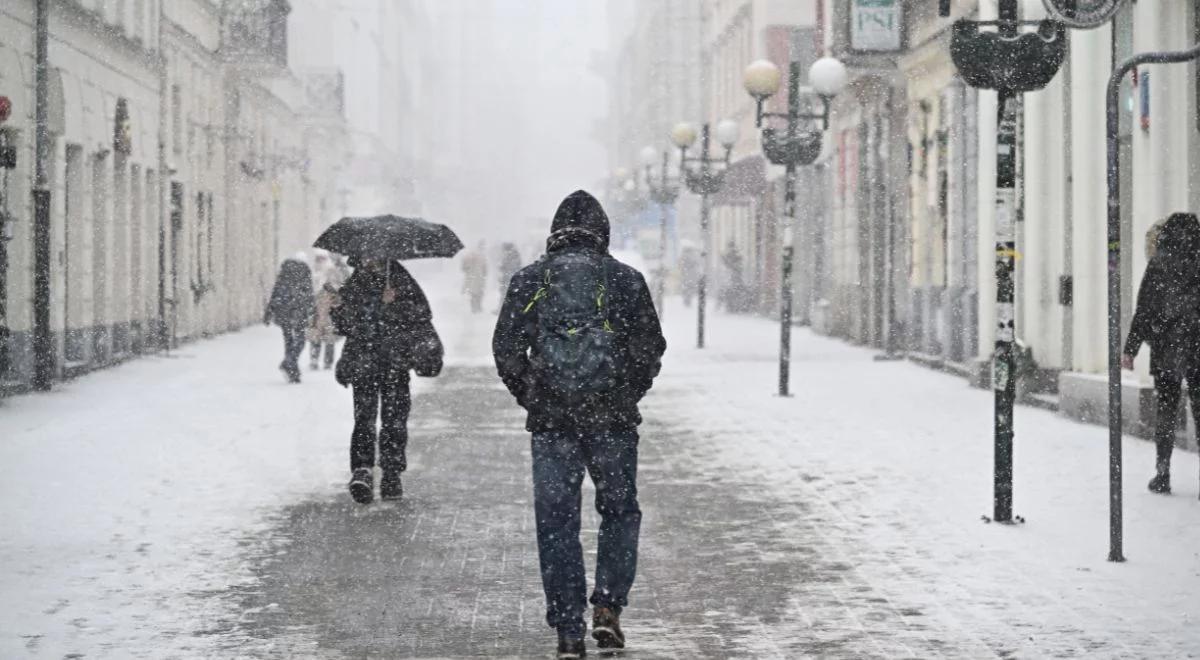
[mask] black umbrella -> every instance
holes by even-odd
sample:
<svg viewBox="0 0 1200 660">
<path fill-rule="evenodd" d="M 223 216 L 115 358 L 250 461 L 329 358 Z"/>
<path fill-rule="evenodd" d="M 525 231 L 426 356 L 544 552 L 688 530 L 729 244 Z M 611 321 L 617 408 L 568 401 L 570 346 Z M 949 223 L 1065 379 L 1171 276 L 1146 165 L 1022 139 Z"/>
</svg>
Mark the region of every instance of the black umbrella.
<svg viewBox="0 0 1200 660">
<path fill-rule="evenodd" d="M 446 226 L 415 218 L 409 218 L 392 215 L 382 215 L 371 217 L 345 217 L 325 230 L 313 245 L 355 260 L 370 259 L 392 259 L 401 260 L 427 258 L 451 258 L 464 247 L 460 239 Z"/>
</svg>

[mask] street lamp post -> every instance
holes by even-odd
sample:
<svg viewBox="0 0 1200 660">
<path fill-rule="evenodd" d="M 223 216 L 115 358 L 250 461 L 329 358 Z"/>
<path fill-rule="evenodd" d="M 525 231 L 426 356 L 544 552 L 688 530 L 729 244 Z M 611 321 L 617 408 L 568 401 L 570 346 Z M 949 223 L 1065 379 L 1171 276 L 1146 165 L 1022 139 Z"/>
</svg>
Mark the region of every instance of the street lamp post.
<svg viewBox="0 0 1200 660">
<path fill-rule="evenodd" d="M 705 348 L 705 321 L 709 264 L 709 248 L 711 241 L 709 196 L 720 191 L 724 184 L 724 176 L 729 164 L 732 149 L 738 138 L 738 126 L 735 121 L 727 119 L 717 123 L 717 138 L 725 153 L 720 161 L 709 156 L 710 132 L 709 124 L 705 123 L 701 130 L 701 150 L 699 156 L 691 157 L 686 154 L 697 138 L 696 128 L 686 121 L 678 124 L 671 130 L 671 139 L 681 152 L 680 168 L 683 178 L 690 192 L 701 196 L 701 270 L 697 294 L 698 319 L 697 330 L 697 348 Z M 696 163 L 696 169 L 689 167 L 689 163 Z"/>
<path fill-rule="evenodd" d="M 645 179 L 650 199 L 659 206 L 660 216 L 660 241 L 658 275 L 656 290 L 656 303 L 660 320 L 663 316 L 665 304 L 665 286 L 667 274 L 668 244 L 669 237 L 668 224 L 669 211 L 678 197 L 680 190 L 678 182 L 670 179 L 668 175 L 669 152 L 662 151 L 660 176 L 656 185 L 653 174 L 652 167 L 658 155 L 654 147 L 646 146 L 641 151 L 640 158 L 645 168 Z"/>
<path fill-rule="evenodd" d="M 49 118 L 49 65 L 48 60 L 49 0 L 40 0 L 36 3 L 35 18 L 35 52 L 36 56 L 35 77 L 35 178 L 33 194 L 34 212 L 34 294 L 33 345 L 34 359 L 33 388 L 43 392 L 51 389 L 54 365 L 54 351 L 50 320 L 51 266 L 51 195 L 49 165 L 52 148 L 48 126 Z"/>
<path fill-rule="evenodd" d="M 840 92 L 847 82 L 845 66 L 836 58 L 824 57 L 813 63 L 809 71 L 809 81 L 822 106 L 820 113 L 801 111 L 800 62 L 790 61 L 788 81 L 788 108 L 786 113 L 763 112 L 764 101 L 778 91 L 781 81 L 779 67 L 767 60 L 756 60 L 745 69 L 744 87 L 756 101 L 756 125 L 762 129 L 763 152 L 771 163 L 785 166 L 784 218 L 781 272 L 780 351 L 778 392 L 781 397 L 789 396 L 792 310 L 792 275 L 794 247 L 794 228 L 796 212 L 795 189 L 798 166 L 812 164 L 820 156 L 822 135 L 828 127 L 830 104 L 833 97 Z M 762 123 L 765 118 L 780 118 L 786 121 L 786 131 L 781 136 L 773 127 L 762 128 Z"/>
<path fill-rule="evenodd" d="M 995 208 L 996 335 L 992 371 L 994 402 L 994 457 L 993 520 L 1002 523 L 1013 523 L 1013 411 L 1016 395 L 1015 310 L 1015 288 L 1014 265 L 1017 253 L 1015 244 L 1017 139 L 1016 134 L 1016 106 L 1020 93 L 1041 89 L 1054 77 L 1065 57 L 1065 29 L 1062 24 L 1051 20 L 1029 23 L 1018 21 L 1018 0 L 999 0 L 997 21 L 958 20 L 953 25 L 950 54 L 958 72 L 970 86 L 997 91 L 996 179 Z M 949 15 L 949 3 L 941 3 L 940 14 Z M 1021 33 L 1023 25 L 1036 25 L 1036 31 Z M 981 27 L 996 27 L 995 31 L 982 31 Z"/>
</svg>

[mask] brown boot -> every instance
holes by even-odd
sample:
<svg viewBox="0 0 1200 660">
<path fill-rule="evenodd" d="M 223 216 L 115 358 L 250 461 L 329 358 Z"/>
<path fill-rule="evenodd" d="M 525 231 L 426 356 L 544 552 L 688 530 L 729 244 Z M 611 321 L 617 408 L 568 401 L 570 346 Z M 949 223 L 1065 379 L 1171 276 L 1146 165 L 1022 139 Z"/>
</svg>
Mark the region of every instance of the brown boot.
<svg viewBox="0 0 1200 660">
<path fill-rule="evenodd" d="M 620 627 L 619 616 L 614 610 L 604 607 L 595 607 L 593 615 L 592 635 L 600 649 L 623 649 L 625 645 L 625 637 Z"/>
</svg>

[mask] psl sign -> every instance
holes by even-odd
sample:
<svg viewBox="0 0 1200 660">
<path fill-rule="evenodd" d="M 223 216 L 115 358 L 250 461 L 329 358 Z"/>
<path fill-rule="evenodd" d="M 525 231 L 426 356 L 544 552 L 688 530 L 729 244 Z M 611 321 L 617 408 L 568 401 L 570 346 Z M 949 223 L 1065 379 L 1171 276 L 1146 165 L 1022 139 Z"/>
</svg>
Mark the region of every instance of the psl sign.
<svg viewBox="0 0 1200 660">
<path fill-rule="evenodd" d="M 852 0 L 850 16 L 851 28 L 851 48 L 856 51 L 876 52 L 899 51 L 902 46 L 902 0 Z"/>
</svg>

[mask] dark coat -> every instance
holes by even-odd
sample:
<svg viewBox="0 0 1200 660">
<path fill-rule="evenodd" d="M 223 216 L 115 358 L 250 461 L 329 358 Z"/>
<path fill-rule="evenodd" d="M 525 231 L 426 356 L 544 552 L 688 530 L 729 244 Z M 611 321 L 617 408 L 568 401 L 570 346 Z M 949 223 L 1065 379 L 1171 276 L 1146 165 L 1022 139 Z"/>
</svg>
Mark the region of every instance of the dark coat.
<svg viewBox="0 0 1200 660">
<path fill-rule="evenodd" d="M 498 373 L 508 389 L 527 412 L 527 430 L 534 432 L 563 429 L 597 430 L 635 427 L 642 422 L 637 403 L 649 390 L 660 369 L 666 345 L 648 287 L 642 274 L 608 255 L 609 222 L 599 202 L 587 192 L 577 191 L 566 198 L 558 208 L 553 221 L 546 256 L 516 273 L 510 282 L 493 337 L 493 351 Z M 608 262 L 607 302 L 615 338 L 618 388 L 569 408 L 540 378 L 531 355 L 537 330 L 538 306 L 527 308 L 540 286 L 543 275 L 543 261 L 558 252 L 590 251 L 603 256 Z"/>
<path fill-rule="evenodd" d="M 1136 309 L 1125 344 L 1124 353 L 1131 357 L 1137 354 L 1142 343 L 1148 343 L 1151 350 L 1151 373 L 1156 378 L 1181 378 L 1190 365 L 1200 365 L 1200 221 L 1192 214 L 1176 213 L 1168 218 L 1158 236 L 1157 248 L 1143 276 L 1137 296 Z"/>
<path fill-rule="evenodd" d="M 335 328 L 347 339 L 336 373 L 338 382 L 345 385 L 381 377 L 389 372 L 402 373 L 415 368 L 420 375 L 436 375 L 442 364 L 443 348 L 432 322 L 432 314 L 427 298 L 419 285 L 398 261 L 390 264 L 390 281 L 397 297 L 390 303 L 382 302 L 389 275 L 358 268 L 338 292 L 340 301 L 333 309 L 332 316 Z"/>
<path fill-rule="evenodd" d="M 265 312 L 264 322 L 274 322 L 282 327 L 304 327 L 309 324 L 315 312 L 315 300 L 311 272 L 307 264 L 296 259 L 287 259 L 282 264 Z"/>
<path fill-rule="evenodd" d="M 520 255 L 515 246 L 510 243 L 505 243 L 502 247 L 501 255 L 498 273 L 499 283 L 502 289 L 506 289 L 515 273 L 522 267 Z"/>
</svg>

